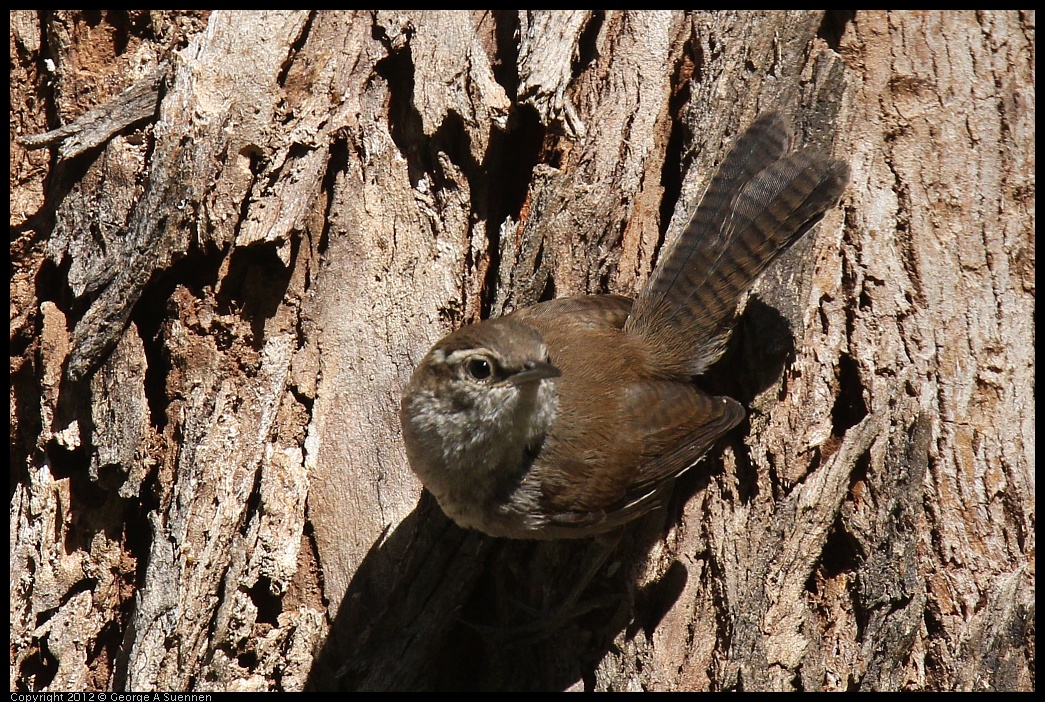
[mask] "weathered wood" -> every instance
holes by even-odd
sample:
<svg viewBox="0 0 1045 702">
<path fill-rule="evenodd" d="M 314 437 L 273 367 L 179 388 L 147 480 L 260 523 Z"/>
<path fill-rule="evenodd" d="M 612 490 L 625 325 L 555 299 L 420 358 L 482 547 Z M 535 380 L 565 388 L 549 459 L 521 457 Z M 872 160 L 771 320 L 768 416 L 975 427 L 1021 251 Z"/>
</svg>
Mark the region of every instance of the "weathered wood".
<svg viewBox="0 0 1045 702">
<path fill-rule="evenodd" d="M 722 690 L 1034 690 L 1034 14 L 1014 12 L 344 11 L 11 11 L 11 284 L 11 690 L 589 689 Z M 595 292 L 635 293 L 684 222 L 733 137 L 764 109 L 781 109 L 795 124 L 798 138 L 848 160 L 853 174 L 844 200 L 756 286 L 727 356 L 701 382 L 746 404 L 749 421 L 678 484 L 672 507 L 631 525 L 571 612 L 555 611 L 605 544 L 505 542 L 457 529 L 420 490 L 403 457 L 397 411 L 401 386 L 430 344 L 455 326 L 550 297 Z"/>
</svg>

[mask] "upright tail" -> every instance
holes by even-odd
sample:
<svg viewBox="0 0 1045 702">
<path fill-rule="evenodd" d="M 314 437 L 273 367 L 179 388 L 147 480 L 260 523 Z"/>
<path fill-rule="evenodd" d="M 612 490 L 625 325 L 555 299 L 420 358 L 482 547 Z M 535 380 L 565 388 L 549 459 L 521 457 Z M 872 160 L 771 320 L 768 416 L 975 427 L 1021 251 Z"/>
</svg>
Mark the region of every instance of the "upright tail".
<svg viewBox="0 0 1045 702">
<path fill-rule="evenodd" d="M 699 375 L 722 355 L 734 324 L 736 307 L 758 277 L 778 255 L 810 229 L 839 201 L 849 176 L 847 164 L 808 148 L 788 153 L 791 139 L 789 125 L 779 113 L 772 112 L 761 115 L 738 139 L 717 170 L 688 226 L 661 261 L 634 304 L 624 330 L 646 338 L 658 364 L 666 375 Z"/>
</svg>

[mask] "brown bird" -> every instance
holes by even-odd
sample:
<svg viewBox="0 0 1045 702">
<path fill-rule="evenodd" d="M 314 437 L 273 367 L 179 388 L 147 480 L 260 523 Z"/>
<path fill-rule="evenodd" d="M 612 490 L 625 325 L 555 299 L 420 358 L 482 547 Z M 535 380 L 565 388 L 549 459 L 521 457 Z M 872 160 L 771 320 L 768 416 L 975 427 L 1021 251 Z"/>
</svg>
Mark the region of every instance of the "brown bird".
<svg viewBox="0 0 1045 702">
<path fill-rule="evenodd" d="M 614 294 L 557 299 L 461 328 L 438 341 L 415 370 L 403 393 L 401 417 L 409 464 L 449 517 L 460 525 L 500 537 L 545 539 L 599 535 L 646 513 L 663 502 L 673 481 L 744 417 L 743 407 L 732 398 L 709 396 L 690 383 L 722 355 L 734 325 L 737 306 L 766 267 L 837 204 L 849 177 L 847 164 L 810 149 L 790 151 L 791 133 L 785 118 L 776 112 L 761 115 L 738 139 L 714 175 L 692 219 L 634 301 Z"/>
</svg>

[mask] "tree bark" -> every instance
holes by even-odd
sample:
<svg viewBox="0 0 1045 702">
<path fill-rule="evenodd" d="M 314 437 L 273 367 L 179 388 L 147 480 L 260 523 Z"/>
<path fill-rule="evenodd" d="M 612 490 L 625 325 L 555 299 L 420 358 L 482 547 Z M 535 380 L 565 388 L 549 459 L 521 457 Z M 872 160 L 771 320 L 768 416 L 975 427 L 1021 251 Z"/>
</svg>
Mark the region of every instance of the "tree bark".
<svg viewBox="0 0 1045 702">
<path fill-rule="evenodd" d="M 1034 14 L 1017 12 L 345 11 L 11 11 L 11 690 L 180 691 L 341 689 L 1034 690 Z M 677 484 L 671 506 L 629 525 L 604 563 L 605 542 L 506 542 L 456 528 L 422 490 L 405 462 L 398 417 L 399 392 L 428 346 L 454 327 L 556 296 L 606 292 L 635 295 L 735 137 L 762 110 L 788 114 L 798 138 L 848 161 L 853 175 L 842 204 L 768 272 L 748 300 L 726 357 L 700 382 L 745 404 L 749 418 Z M 598 572 L 571 608 L 561 607 L 588 568 Z"/>
</svg>

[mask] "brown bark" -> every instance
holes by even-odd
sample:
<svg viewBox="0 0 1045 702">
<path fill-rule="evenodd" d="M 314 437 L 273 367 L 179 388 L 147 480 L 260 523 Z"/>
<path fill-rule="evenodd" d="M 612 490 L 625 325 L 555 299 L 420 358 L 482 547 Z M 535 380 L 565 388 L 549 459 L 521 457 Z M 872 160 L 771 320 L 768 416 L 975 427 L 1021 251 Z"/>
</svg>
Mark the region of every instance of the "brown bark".
<svg viewBox="0 0 1045 702">
<path fill-rule="evenodd" d="M 580 689 L 1030 690 L 1034 688 L 1034 184 L 1034 13 L 604 12 L 230 12 L 11 11 L 11 690 Z M 426 348 L 452 327 L 557 295 L 638 291 L 737 131 L 768 108 L 790 115 L 799 137 L 849 161 L 853 174 L 844 202 L 772 269 L 747 304 L 729 353 L 702 382 L 745 403 L 749 419 L 678 484 L 671 508 L 633 523 L 570 612 L 556 610 L 605 544 L 505 542 L 455 528 L 423 494 L 404 460 L 397 414 L 400 389 Z"/>
</svg>

